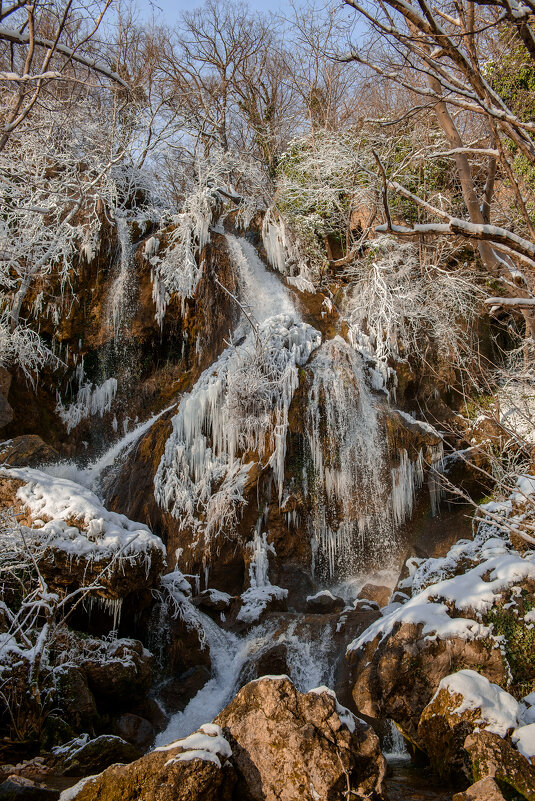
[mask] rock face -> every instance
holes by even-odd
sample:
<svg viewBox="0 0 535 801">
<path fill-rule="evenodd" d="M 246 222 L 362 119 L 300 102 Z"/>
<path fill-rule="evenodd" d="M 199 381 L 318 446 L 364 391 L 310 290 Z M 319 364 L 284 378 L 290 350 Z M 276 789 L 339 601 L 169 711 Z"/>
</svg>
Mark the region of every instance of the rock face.
<svg viewBox="0 0 535 801">
<path fill-rule="evenodd" d="M 535 769 L 525 757 L 513 748 L 509 741 L 492 732 L 486 731 L 479 731 L 468 736 L 465 742 L 464 747 L 467 752 L 473 778 L 476 782 L 488 776 L 529 801 L 535 801 Z"/>
<path fill-rule="evenodd" d="M 26 466 L 35 467 L 58 459 L 59 455 L 57 451 L 48 445 L 38 435 L 23 435 L 14 438 L 1 446 L 0 451 L 0 460 L 13 467 L 19 467 Z"/>
<path fill-rule="evenodd" d="M 152 679 L 153 657 L 138 641 L 127 639 L 116 640 L 109 648 L 105 660 L 101 655 L 96 653 L 94 658 L 89 652 L 85 662 L 85 670 L 89 685 L 95 695 L 119 708 L 130 705 L 144 698 L 151 687 Z"/>
<path fill-rule="evenodd" d="M 238 775 L 238 787 L 243 797 L 255 801 L 310 801 L 344 799 L 346 792 L 355 798 L 381 798 L 385 761 L 380 750 L 378 738 L 369 727 L 338 704 L 335 696 L 324 688 L 304 694 L 298 692 L 289 679 L 285 676 L 254 681 L 242 688 L 232 702 L 216 719 L 232 746 L 233 759 Z"/>
<path fill-rule="evenodd" d="M 87 781 L 73 797 L 78 801 L 160 801 L 231 801 L 236 778 L 235 772 L 228 759 L 231 753 L 230 746 L 222 736 L 219 728 L 209 724 L 202 727 L 200 731 L 163 749 L 155 750 L 130 765 L 113 765 L 101 774 Z"/>
</svg>

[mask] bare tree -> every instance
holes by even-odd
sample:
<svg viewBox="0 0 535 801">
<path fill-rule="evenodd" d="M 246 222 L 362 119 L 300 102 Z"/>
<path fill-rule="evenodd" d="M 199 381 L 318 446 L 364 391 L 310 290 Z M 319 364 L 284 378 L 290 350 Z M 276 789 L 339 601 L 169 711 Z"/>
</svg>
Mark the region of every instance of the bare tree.
<svg viewBox="0 0 535 801">
<path fill-rule="evenodd" d="M 467 238 L 476 242 L 483 265 L 501 283 L 508 298 L 496 297 L 487 300 L 491 306 L 512 305 L 523 310 L 528 335 L 535 338 L 535 318 L 531 310 L 535 278 L 535 250 L 532 221 L 527 210 L 526 187 L 512 163 L 511 148 L 518 150 L 530 165 L 535 165 L 535 147 L 532 140 L 535 124 L 516 113 L 494 87 L 485 69 L 489 38 L 497 35 L 504 25 L 512 26 L 514 34 L 524 42 L 533 38 L 529 5 L 523 6 L 513 13 L 507 0 L 502 3 L 456 1 L 454 12 L 442 3 L 431 3 L 426 0 L 389 0 L 371 5 L 352 0 L 344 0 L 366 20 L 383 45 L 379 48 L 352 49 L 343 60 L 359 63 L 373 73 L 411 92 L 419 98 L 419 111 L 434 113 L 448 143 L 447 149 L 428 153 L 426 158 L 448 158 L 454 162 L 463 195 L 466 212 L 464 217 L 455 216 L 389 177 L 379 163 L 386 221 L 382 228 L 401 236 L 446 234 Z M 505 220 L 493 218 L 496 208 L 496 187 L 499 174 L 510 182 L 521 215 L 520 234 Z M 418 206 L 425 216 L 425 221 L 408 227 L 394 224 L 388 211 L 388 192 L 396 193 Z M 526 48 L 532 60 L 532 48 Z"/>
<path fill-rule="evenodd" d="M 56 4 L 47 3 L 42 0 L 16 0 L 8 5 L 0 4 L 0 42 L 3 50 L 0 60 L 3 64 L 3 69 L 0 73 L 0 88 L 4 119 L 0 131 L 0 151 L 5 147 L 12 132 L 27 118 L 38 102 L 42 102 L 52 85 L 58 82 L 90 83 L 94 78 L 100 78 L 126 88 L 127 84 L 104 58 L 105 54 L 96 50 L 94 45 L 95 37 L 104 17 L 114 0 L 82 0 L 76 4 L 73 0 L 64 0 Z"/>
</svg>

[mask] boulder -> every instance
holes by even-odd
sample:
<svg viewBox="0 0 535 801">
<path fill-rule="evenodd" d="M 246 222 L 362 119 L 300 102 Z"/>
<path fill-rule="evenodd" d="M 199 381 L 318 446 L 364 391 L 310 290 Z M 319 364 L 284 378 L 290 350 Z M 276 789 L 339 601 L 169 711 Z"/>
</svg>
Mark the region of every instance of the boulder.
<svg viewBox="0 0 535 801">
<path fill-rule="evenodd" d="M 235 771 L 227 759 L 231 754 L 230 746 L 222 736 L 219 727 L 208 724 L 189 737 L 152 752 L 127 766 L 113 765 L 98 776 L 93 777 L 81 784 L 70 797 L 79 801 L 158 801 L 231 801 L 236 780 Z"/>
<path fill-rule="evenodd" d="M 278 643 L 262 653 L 256 661 L 254 667 L 254 672 L 257 678 L 268 675 L 280 675 L 289 673 L 287 661 L 287 646 L 283 643 Z"/>
<path fill-rule="evenodd" d="M 354 798 L 381 798 L 386 765 L 377 737 L 372 729 L 339 704 L 333 692 L 323 688 L 305 694 L 298 692 L 287 676 L 265 678 L 251 682 L 241 689 L 233 700 L 215 721 L 223 730 L 232 747 L 233 761 L 237 771 L 239 796 L 254 801 L 316 801 L 320 799 L 341 800 L 350 795 Z"/>
<path fill-rule="evenodd" d="M 88 680 L 89 686 L 97 698 L 102 699 L 118 708 L 128 708 L 145 697 L 150 689 L 152 683 L 153 657 L 151 653 L 144 648 L 141 642 L 131 639 L 120 639 L 110 644 L 105 654 L 95 652 L 94 657 L 90 653 L 86 656 L 84 667 Z"/>
<path fill-rule="evenodd" d="M 488 642 L 452 637 L 443 639 L 426 637 L 422 632 L 422 624 L 404 623 L 396 625 L 383 639 L 377 637 L 356 650 L 349 650 L 348 658 L 355 705 L 362 714 L 374 719 L 389 718 L 396 722 L 407 739 L 418 745 L 417 731 L 421 714 L 434 695 L 442 679 L 451 673 L 456 666 L 479 669 L 482 665 L 486 677 L 497 684 L 505 684 L 507 679 L 501 652 L 498 648 L 488 650 Z"/>
<path fill-rule="evenodd" d="M 438 775 L 442 777 L 463 772 L 465 758 L 464 745 L 465 738 L 476 729 L 489 729 L 502 736 L 518 725 L 519 707 L 515 699 L 507 692 L 473 670 L 462 670 L 447 677 L 440 682 L 437 693 L 423 711 L 418 727 L 418 741 L 429 757 L 433 768 Z"/>
<path fill-rule="evenodd" d="M 220 613 L 229 610 L 232 600 L 232 596 L 219 590 L 211 589 L 207 589 L 192 598 L 192 603 L 197 606 L 210 612 Z"/>
<path fill-rule="evenodd" d="M 42 440 L 39 436 L 30 434 L 16 437 L 1 445 L 0 448 L 0 461 L 14 467 L 35 467 L 59 459 L 59 455 L 57 451 Z M 2 411 L 1 406 L 2 397 L 0 394 L 0 427 L 2 427 L 1 418 Z"/>
<path fill-rule="evenodd" d="M 145 751 L 152 743 L 156 735 L 156 731 L 153 725 L 146 719 L 135 714 L 129 713 L 125 713 L 116 720 L 116 724 L 117 734 L 126 741 L 132 744 L 140 751 Z"/>
<path fill-rule="evenodd" d="M 475 783 L 465 791 L 457 793 L 453 796 L 452 801 L 506 801 L 494 779 L 488 777 Z"/>
<path fill-rule="evenodd" d="M 52 749 L 52 753 L 55 758 L 54 773 L 67 776 L 94 775 L 115 763 L 127 763 L 131 762 L 139 757 L 140 751 L 131 744 L 119 737 L 112 735 L 102 735 L 94 739 L 90 739 L 89 735 L 85 734 L 62 746 Z"/>
<path fill-rule="evenodd" d="M 368 600 L 377 603 L 379 607 L 383 607 L 388 604 L 392 593 L 392 589 L 386 586 L 380 585 L 376 585 L 372 583 L 368 583 L 360 590 L 358 598 Z"/>
<path fill-rule="evenodd" d="M 535 801 L 535 769 L 526 758 L 513 747 L 511 742 L 490 731 L 479 731 L 471 734 L 467 737 L 464 745 L 469 761 L 469 767 L 473 780 L 477 782 L 484 778 L 491 777 L 502 787 L 515 792 L 528 801 Z"/>
<path fill-rule="evenodd" d="M 98 716 L 95 699 L 88 685 L 86 675 L 83 669 L 73 664 L 58 665 L 54 670 L 54 678 L 56 689 L 56 695 L 55 702 L 70 725 L 83 730 L 91 727 Z"/>
<path fill-rule="evenodd" d="M 329 614 L 343 610 L 347 603 L 342 598 L 335 596 L 328 590 L 324 590 L 313 596 L 308 596 L 306 600 L 307 602 L 307 612 L 314 613 Z"/>
<path fill-rule="evenodd" d="M 0 784 L 0 801 L 57 801 L 60 795 L 59 791 L 52 789 L 41 783 L 16 775 L 12 775 Z"/>
</svg>

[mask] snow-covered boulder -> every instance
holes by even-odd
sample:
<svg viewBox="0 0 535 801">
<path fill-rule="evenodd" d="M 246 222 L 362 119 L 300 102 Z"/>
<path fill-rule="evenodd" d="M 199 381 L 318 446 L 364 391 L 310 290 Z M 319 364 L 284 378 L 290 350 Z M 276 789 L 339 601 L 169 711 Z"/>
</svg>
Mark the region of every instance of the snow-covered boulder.
<svg viewBox="0 0 535 801">
<path fill-rule="evenodd" d="M 325 614 L 340 612 L 346 605 L 346 604 L 343 598 L 334 595 L 328 590 L 324 590 L 306 598 L 307 611 L 311 613 L 327 613 Z"/>
<path fill-rule="evenodd" d="M 102 773 L 83 782 L 68 795 L 69 801 L 115 801 L 119 798 L 123 801 L 176 801 L 231 801 L 236 778 L 234 769 L 230 763 L 231 748 L 218 726 L 207 724 L 190 736 L 155 750 L 129 765 L 113 765 Z"/>
<path fill-rule="evenodd" d="M 378 738 L 370 727 L 339 704 L 334 693 L 323 686 L 306 694 L 300 693 L 286 676 L 267 676 L 246 685 L 216 719 L 232 746 L 233 759 L 238 775 L 238 796 L 257 801 L 312 801 L 341 798 L 347 793 L 353 797 L 379 798 L 382 794 L 382 783 L 385 773 L 385 761 L 381 753 Z"/>
<path fill-rule="evenodd" d="M 420 716 L 438 688 L 441 680 L 451 673 L 452 666 L 480 671 L 492 682 L 511 689 L 535 678 L 535 662 L 532 657 L 530 608 L 534 602 L 535 572 L 535 552 L 521 553 L 515 550 L 508 539 L 489 526 L 483 524 L 473 541 L 460 540 L 441 559 L 410 559 L 408 577 L 399 582 L 395 602 L 381 610 L 381 617 L 349 645 L 348 655 L 353 677 L 353 697 L 359 711 L 376 718 L 389 717 L 396 721 L 407 737 L 420 747 L 417 731 Z"/>
<path fill-rule="evenodd" d="M 56 591 L 69 591 L 94 584 L 91 595 L 113 602 L 119 602 L 131 592 L 155 586 L 164 566 L 165 548 L 160 538 L 153 534 L 146 525 L 132 521 L 123 515 L 110 511 L 104 507 L 97 496 L 87 488 L 70 480 L 56 477 L 32 468 L 1 468 L 0 479 L 12 487 L 13 497 L 6 491 L 1 493 L 1 507 L 12 506 L 24 510 L 23 522 L 26 541 L 37 557 L 41 571 L 50 588 Z"/>
<path fill-rule="evenodd" d="M 113 763 L 129 763 L 139 757 L 140 751 L 120 737 L 112 735 L 101 735 L 92 740 L 88 734 L 84 734 L 61 746 L 51 749 L 54 760 L 53 770 L 56 775 L 77 776 L 94 774 L 103 770 Z"/>
<path fill-rule="evenodd" d="M 461 670 L 442 679 L 434 696 L 422 713 L 418 728 L 418 740 L 428 755 L 435 771 L 442 777 L 451 773 L 462 773 L 464 765 L 464 742 L 467 736 L 477 729 L 493 732 L 504 738 L 510 730 L 517 728 L 521 718 L 522 708 L 510 694 L 478 673 L 472 670 Z"/>
</svg>

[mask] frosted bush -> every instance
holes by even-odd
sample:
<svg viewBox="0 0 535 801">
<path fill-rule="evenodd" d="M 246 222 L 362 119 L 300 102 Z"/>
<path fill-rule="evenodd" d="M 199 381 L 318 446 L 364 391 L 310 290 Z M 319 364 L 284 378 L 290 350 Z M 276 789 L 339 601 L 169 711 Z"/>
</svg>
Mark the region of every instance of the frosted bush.
<svg viewBox="0 0 535 801">
<path fill-rule="evenodd" d="M 472 276 L 464 270 L 446 270 L 433 263 L 427 264 L 421 262 L 417 246 L 412 243 L 399 242 L 392 237 L 382 235 L 370 243 L 364 258 L 354 261 L 345 272 L 351 282 L 346 294 L 344 311 L 352 330 L 354 342 L 358 340 L 360 332 L 365 331 L 376 359 L 385 362 L 389 359 L 405 360 L 411 355 L 424 357 L 431 343 L 444 356 L 459 364 L 465 359 L 468 333 L 476 316 L 479 294 Z"/>
</svg>

